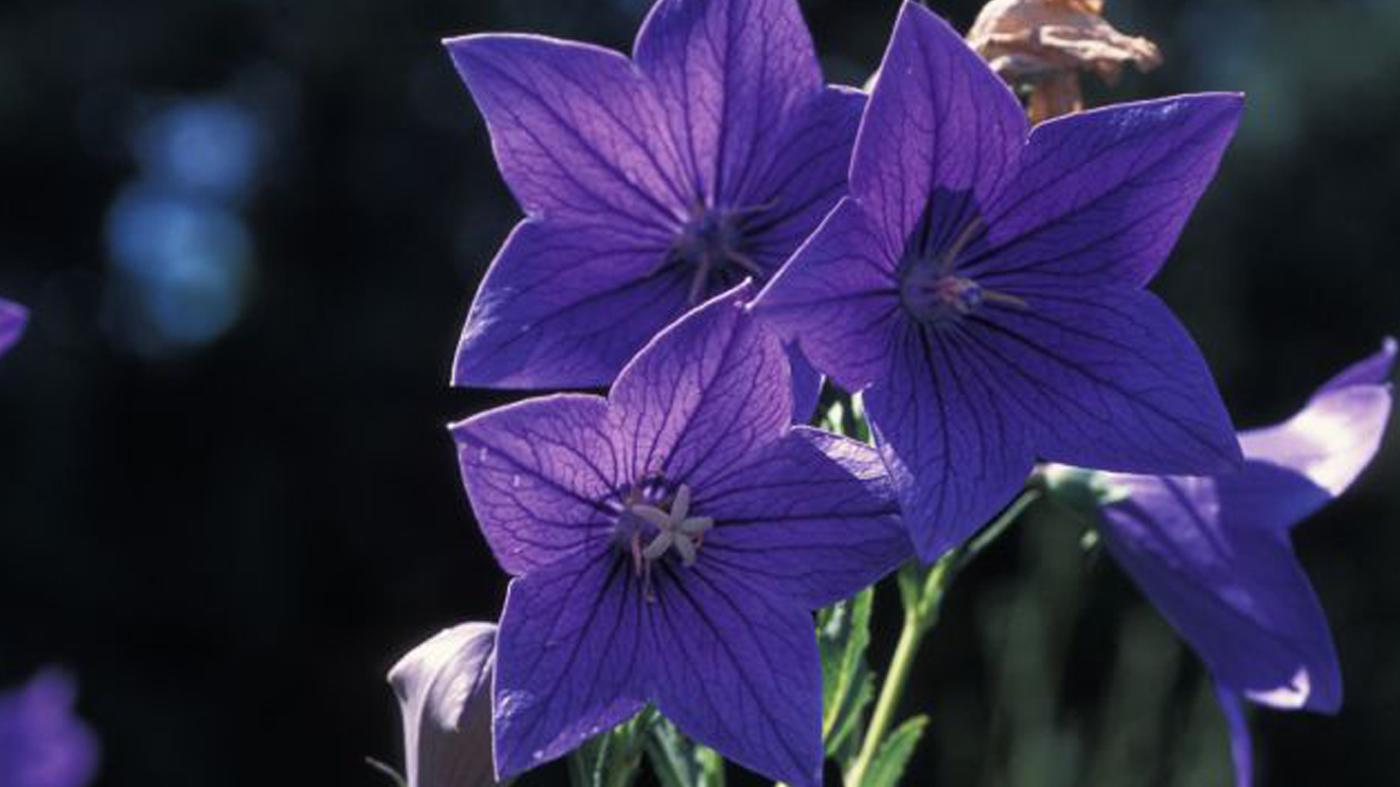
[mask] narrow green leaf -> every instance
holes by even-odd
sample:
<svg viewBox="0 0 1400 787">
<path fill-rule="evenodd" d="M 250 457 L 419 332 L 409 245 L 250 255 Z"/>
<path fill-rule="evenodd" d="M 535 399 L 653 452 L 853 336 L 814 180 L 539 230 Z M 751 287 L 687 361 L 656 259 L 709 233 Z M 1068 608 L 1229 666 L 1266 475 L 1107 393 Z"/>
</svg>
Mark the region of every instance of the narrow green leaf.
<svg viewBox="0 0 1400 787">
<path fill-rule="evenodd" d="M 870 639 L 869 626 L 874 594 L 873 588 L 868 588 L 853 598 L 822 610 L 818 616 L 818 643 L 822 661 L 824 710 L 823 733 L 827 754 L 841 761 L 854 731 L 863 726 L 865 712 L 874 695 L 874 682 L 865 658 Z"/>
<path fill-rule="evenodd" d="M 850 787 L 894 787 L 898 784 L 911 757 L 929 721 L 927 716 L 920 715 L 909 719 L 889 734 L 881 744 L 860 785 L 853 785 Z"/>
</svg>

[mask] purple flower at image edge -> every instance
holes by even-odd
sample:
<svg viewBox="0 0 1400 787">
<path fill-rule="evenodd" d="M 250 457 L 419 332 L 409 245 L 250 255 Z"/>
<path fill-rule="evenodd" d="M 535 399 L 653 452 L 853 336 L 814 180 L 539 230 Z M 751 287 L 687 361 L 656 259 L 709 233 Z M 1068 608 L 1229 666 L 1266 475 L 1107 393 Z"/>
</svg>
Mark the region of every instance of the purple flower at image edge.
<svg viewBox="0 0 1400 787">
<path fill-rule="evenodd" d="M 21 337 L 28 320 L 28 311 L 21 305 L 0 298 L 0 355 L 5 354 Z"/>
<path fill-rule="evenodd" d="M 932 561 L 967 538 L 1020 490 L 1036 458 L 1126 472 L 1214 473 L 1238 466 L 1241 454 L 1225 408 L 1200 352 L 1169 310 L 1143 287 L 1157 272 L 1214 172 L 1241 113 L 1239 95 L 1197 95 L 1109 107 L 1060 118 L 1029 129 L 1023 109 L 1005 85 L 945 22 L 920 5 L 905 3 L 860 125 L 851 167 L 850 192 L 760 296 L 754 307 L 786 340 L 795 340 L 815 367 L 851 391 L 864 390 L 867 413 L 922 559 Z"/>
<path fill-rule="evenodd" d="M 481 528 L 500 565 L 513 576 L 500 623 L 494 693 L 495 759 L 498 776 L 507 777 L 559 756 L 652 703 L 682 731 L 740 765 L 799 787 L 820 784 L 823 753 L 820 667 L 811 612 L 867 587 L 913 554 L 882 466 L 873 448 L 808 427 L 792 427 L 789 371 L 783 347 L 741 305 L 754 293 L 746 283 L 698 308 L 654 339 L 621 373 L 608 398 L 570 393 L 545 397 L 483 413 L 453 426 L 464 483 Z"/>
<path fill-rule="evenodd" d="M 528 217 L 517 226 L 493 262 L 470 309 L 455 363 L 454 384 L 536 389 L 606 386 L 647 341 L 693 306 L 749 278 L 771 277 L 845 191 L 849 155 L 865 97 L 856 90 L 824 86 L 813 45 L 795 0 L 660 0 L 638 33 L 632 58 L 595 46 L 532 35 L 484 34 L 448 39 L 446 46 L 488 124 L 499 171 Z M 797 366 L 800 414 L 814 406 L 820 379 L 804 364 Z"/>
<path fill-rule="evenodd" d="M 76 692 L 72 679 L 56 670 L 46 670 L 34 677 L 28 684 L 0 696 L 0 785 L 7 787 L 83 787 L 91 782 L 98 765 L 98 745 L 94 734 L 72 713 Z"/>
<path fill-rule="evenodd" d="M 496 626 L 488 623 L 465 623 L 443 631 L 413 649 L 395 664 L 387 677 L 400 703 L 404 732 L 407 787 L 496 787 L 491 752 L 491 689 L 494 666 Z"/>
<path fill-rule="evenodd" d="M 1275 708 L 1336 713 L 1342 701 L 1342 681 L 1337 657 L 1323 610 L 1290 544 L 1290 529 L 1343 492 L 1375 457 L 1390 415 L 1392 395 L 1388 379 L 1396 356 L 1396 341 L 1387 338 L 1381 351 L 1354 365 L 1321 387 L 1298 414 L 1280 424 L 1239 434 L 1246 461 L 1241 470 L 1211 478 L 1106 474 L 1107 481 L 1128 496 L 1104 507 L 1100 531 L 1109 552 L 1209 666 L 1230 730 L 1239 787 L 1248 787 L 1252 780 L 1250 741 L 1240 698 Z"/>
</svg>

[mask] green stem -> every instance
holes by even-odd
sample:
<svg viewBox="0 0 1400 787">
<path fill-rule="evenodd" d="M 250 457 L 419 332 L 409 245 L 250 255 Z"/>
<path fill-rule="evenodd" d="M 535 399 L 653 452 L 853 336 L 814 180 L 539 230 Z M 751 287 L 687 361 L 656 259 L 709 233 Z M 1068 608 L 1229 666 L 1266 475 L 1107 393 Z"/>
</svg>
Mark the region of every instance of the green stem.
<svg viewBox="0 0 1400 787">
<path fill-rule="evenodd" d="M 991 523 L 962 549 L 940 559 L 920 580 L 918 567 L 911 563 L 899 572 L 899 582 L 905 609 L 904 622 L 892 660 L 856 759 L 845 775 L 846 787 L 861 787 L 862 781 L 894 720 L 894 715 L 907 683 L 909 675 L 924 637 L 936 624 L 947 589 L 956 575 L 1009 528 L 1042 493 L 1037 486 L 1026 489 Z"/>
<path fill-rule="evenodd" d="M 902 695 L 921 642 L 928 629 L 920 620 L 919 615 L 913 611 L 906 611 L 903 627 L 885 680 L 858 755 L 850 770 L 846 774 L 846 784 L 850 787 L 859 787 L 881 742 L 893 721 L 894 713 Z"/>
</svg>

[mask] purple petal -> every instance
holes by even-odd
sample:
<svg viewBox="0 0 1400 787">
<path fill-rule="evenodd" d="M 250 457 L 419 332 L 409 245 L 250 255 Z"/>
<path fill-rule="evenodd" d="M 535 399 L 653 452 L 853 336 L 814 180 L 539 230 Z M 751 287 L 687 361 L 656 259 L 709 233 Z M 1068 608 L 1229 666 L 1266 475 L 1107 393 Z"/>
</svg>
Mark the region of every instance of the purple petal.
<svg viewBox="0 0 1400 787">
<path fill-rule="evenodd" d="M 1110 552 L 1208 665 L 1216 679 L 1229 689 L 1271 706 L 1334 712 L 1341 703 L 1341 680 L 1336 655 L 1322 609 L 1284 533 L 1250 522 L 1248 511 L 1212 478 L 1129 476 L 1112 476 L 1113 481 L 1128 487 L 1132 497 L 1105 508 L 1102 535 Z"/>
<path fill-rule="evenodd" d="M 761 581 L 765 589 L 814 609 L 847 597 L 870 585 L 912 556 L 912 549 L 878 452 L 863 444 L 813 429 L 798 428 L 769 449 L 745 458 L 706 485 L 692 504 L 695 511 L 715 520 L 699 555 L 702 565 L 718 564 L 731 573 Z"/>
<path fill-rule="evenodd" d="M 821 76 L 811 40 L 795 0 L 662 0 L 656 4 L 639 33 L 634 50 L 637 66 L 654 87 L 672 138 L 676 140 L 693 193 L 686 196 L 699 203 L 707 196 L 721 204 L 733 204 L 753 187 L 751 180 L 764 174 L 778 146 L 789 112 L 815 97 L 822 88 Z"/>
<path fill-rule="evenodd" d="M 614 496 L 621 480 L 622 455 L 613 438 L 613 425 L 605 399 L 582 395 L 557 395 L 534 399 L 483 413 L 452 426 L 463 480 L 482 531 L 503 569 L 515 575 L 587 552 L 597 551 L 611 536 L 614 515 L 603 503 Z"/>
<path fill-rule="evenodd" d="M 0 356 L 7 351 L 18 341 L 24 330 L 28 319 L 28 312 L 23 306 L 0 298 Z"/>
<path fill-rule="evenodd" d="M 22 688 L 0 696 L 0 783 L 8 787 L 83 787 L 91 782 L 97 770 L 99 755 L 97 740 L 86 725 L 72 714 L 76 691 L 73 681 L 61 672 L 49 670 L 40 673 Z"/>
<path fill-rule="evenodd" d="M 677 269 L 658 272 L 670 241 L 636 226 L 583 226 L 528 220 L 519 224 L 499 253 L 474 300 L 457 353 L 453 384 L 530 388 L 607 386 L 642 345 L 688 308 L 689 276 Z"/>
<path fill-rule="evenodd" d="M 586 739 L 624 721 L 642 708 L 655 658 L 643 640 L 644 604 L 629 562 L 617 551 L 609 550 L 588 557 L 561 561 L 512 580 L 500 624 L 494 692 L 494 752 L 498 778 L 507 778 L 571 751 Z"/>
<path fill-rule="evenodd" d="M 784 351 L 779 341 L 750 315 L 742 303 L 754 293 L 746 283 L 700 307 L 656 337 L 621 373 L 609 398 L 621 421 L 621 436 L 630 480 L 659 475 L 674 483 L 703 488 L 707 478 L 722 471 L 738 459 L 780 438 L 791 422 L 792 406 L 790 375 Z"/>
<path fill-rule="evenodd" d="M 868 388 L 865 401 L 880 452 L 888 469 L 920 559 L 929 563 L 963 542 L 1016 494 L 1032 468 L 1033 457 L 1026 429 L 1026 405 L 1009 401 L 1006 369 L 968 342 L 966 333 L 931 330 L 908 321 L 893 346 L 890 376 Z"/>
<path fill-rule="evenodd" d="M 494 787 L 496 783 L 491 755 L 491 688 L 494 660 L 496 625 L 487 623 L 467 623 L 443 631 L 414 648 L 395 664 L 387 676 L 398 698 L 404 726 L 406 771 L 409 787 Z"/>
<path fill-rule="evenodd" d="M 782 138 L 774 147 L 772 164 L 764 175 L 753 180 L 746 193 L 737 198 L 737 204 L 757 208 L 744 226 L 749 254 L 764 270 L 775 273 L 818 226 L 839 200 L 845 196 L 852 149 L 866 99 L 866 95 L 850 88 L 828 87 L 790 117 Z"/>
<path fill-rule="evenodd" d="M 1251 514 L 1276 527 L 1290 527 L 1348 488 L 1376 455 L 1391 410 L 1392 396 L 1388 386 L 1365 385 L 1324 392 L 1313 399 L 1303 411 L 1281 425 L 1242 433 L 1240 440 L 1251 466 L 1261 467 L 1251 476 L 1242 479 L 1220 478 L 1237 497 L 1249 495 L 1258 502 Z M 1263 483 L 1258 477 L 1271 471 L 1282 479 L 1271 484 Z"/>
<path fill-rule="evenodd" d="M 1196 203 L 1213 176 L 1241 115 L 1243 100 L 1239 94 L 1203 94 L 1112 106 L 1059 118 L 1034 128 L 1016 179 L 986 210 L 989 245 L 962 265 L 971 274 L 984 277 L 989 286 L 1006 274 L 1052 286 L 1098 286 L 1115 282 L 1138 287 L 1150 280 L 1162 265 Z"/>
<path fill-rule="evenodd" d="M 793 424 L 806 424 L 811 420 L 816 410 L 825 378 L 815 369 L 803 354 L 796 343 L 786 343 L 784 348 L 791 376 L 793 401 L 792 420 Z"/>
<path fill-rule="evenodd" d="M 1389 339 L 1382 351 L 1348 368 L 1319 389 L 1300 412 L 1281 424 L 1242 433 L 1239 440 L 1249 461 L 1244 471 L 1220 477 L 1221 493 L 1236 503 L 1233 508 L 1257 527 L 1289 529 L 1347 489 L 1374 458 L 1387 424 L 1393 401 L 1389 384 L 1376 384 L 1389 376 L 1395 346 Z"/>
<path fill-rule="evenodd" d="M 1028 131 L 1024 110 L 1006 86 L 947 23 L 918 3 L 905 2 L 877 78 L 856 144 L 851 172 L 851 194 L 869 212 L 888 256 L 897 260 L 931 200 L 939 225 L 935 246 L 959 233 L 1003 186 L 1014 170 Z"/>
<path fill-rule="evenodd" d="M 888 373 L 890 344 L 899 336 L 907 320 L 900 305 L 898 281 L 895 272 L 895 259 L 880 252 L 881 243 L 859 204 L 844 199 L 755 302 L 755 313 L 787 341 L 796 341 L 813 364 L 850 391 L 860 390 Z"/>
<path fill-rule="evenodd" d="M 657 708 L 689 736 L 735 762 L 775 780 L 801 787 L 820 786 L 822 761 L 820 669 L 811 615 L 790 602 L 781 603 L 745 581 L 746 575 L 710 564 L 683 573 L 677 581 L 658 584 L 658 602 L 650 619 Z"/>
<path fill-rule="evenodd" d="M 1200 352 L 1169 310 L 1152 294 L 1138 290 L 1053 291 L 1007 286 L 1005 291 L 1023 299 L 1027 306 L 986 309 L 972 315 L 966 335 L 988 364 L 999 371 L 998 381 L 1019 404 L 1021 415 L 1035 431 L 1035 449 L 1041 457 L 1080 466 L 1131 472 L 1203 474 L 1237 469 L 1241 454 L 1229 417 Z"/>
<path fill-rule="evenodd" d="M 1357 385 L 1379 385 L 1387 382 L 1392 373 L 1397 353 L 1397 341 L 1392 337 L 1386 337 L 1382 343 L 1382 348 L 1374 354 L 1349 366 L 1326 383 L 1319 390 L 1317 395 Z"/>
<path fill-rule="evenodd" d="M 1226 720 L 1230 738 L 1231 753 L 1236 775 L 1236 787 L 1251 787 L 1253 783 L 1253 763 L 1252 740 L 1243 706 L 1238 696 L 1226 687 L 1216 683 L 1216 694 L 1221 708 Z"/>
<path fill-rule="evenodd" d="M 445 40 L 458 71 L 477 102 L 491 132 L 496 160 L 508 185 L 528 214 L 579 225 L 614 221 L 640 232 L 667 231 L 676 227 L 691 195 L 680 179 L 681 170 L 660 107 L 631 63 L 619 53 L 588 45 L 529 35 L 485 34 Z"/>
</svg>

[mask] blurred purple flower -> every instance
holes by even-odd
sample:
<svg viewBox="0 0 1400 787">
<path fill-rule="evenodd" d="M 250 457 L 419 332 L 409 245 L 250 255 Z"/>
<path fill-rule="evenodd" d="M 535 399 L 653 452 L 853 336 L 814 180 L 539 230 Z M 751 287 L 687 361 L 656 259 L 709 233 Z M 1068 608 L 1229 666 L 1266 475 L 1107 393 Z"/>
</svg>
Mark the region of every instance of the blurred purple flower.
<svg viewBox="0 0 1400 787">
<path fill-rule="evenodd" d="M 458 351 L 453 383 L 520 388 L 563 388 L 607 385 L 645 342 L 696 304 L 750 277 L 770 277 L 845 192 L 850 151 L 865 96 L 855 91 L 824 86 L 808 31 L 795 0 L 660 0 L 638 34 L 632 59 L 599 47 L 529 35 L 475 35 L 447 40 L 446 46 L 488 123 L 500 172 L 526 213 L 495 259 L 473 303 Z M 799 414 L 813 405 L 820 379 L 800 366 Z"/>
<path fill-rule="evenodd" d="M 23 306 L 0 298 L 0 356 L 8 351 L 19 339 L 23 332 L 28 320 L 28 312 Z"/>
<path fill-rule="evenodd" d="M 7 787 L 81 787 L 90 783 L 97 767 L 98 747 L 94 734 L 72 713 L 76 690 L 71 679 L 62 673 L 50 670 L 42 672 L 23 687 L 0 696 L 0 785 Z"/>
<path fill-rule="evenodd" d="M 1288 539 L 1292 527 L 1347 489 L 1376 454 L 1390 412 L 1392 397 L 1388 378 L 1396 355 L 1396 341 L 1387 339 L 1381 351 L 1347 369 L 1316 392 L 1301 412 L 1279 425 L 1240 433 L 1246 463 L 1241 471 L 1208 478 L 1144 476 L 1108 474 L 1104 478 L 1129 496 L 1105 507 L 1101 531 L 1107 548 L 1210 668 L 1230 726 L 1240 786 L 1250 784 L 1249 742 L 1240 697 L 1275 708 L 1337 712 L 1343 699 L 1340 670 L 1325 616 Z"/>
<path fill-rule="evenodd" d="M 866 389 L 867 411 L 922 559 L 932 560 L 961 542 L 1021 488 L 1036 457 L 1130 472 L 1210 473 L 1239 465 L 1239 449 L 1226 411 L 1199 351 L 1166 307 L 1142 288 L 1160 268 L 1236 127 L 1242 102 L 1238 95 L 1199 95 L 1111 107 L 1047 122 L 1028 132 L 1026 117 L 1011 92 L 947 24 L 921 5 L 905 3 L 859 130 L 850 176 L 850 197 L 842 201 L 757 301 L 756 309 L 820 369 L 851 391 Z"/>
<path fill-rule="evenodd" d="M 747 283 L 697 309 L 659 335 L 623 370 L 608 398 L 563 393 L 487 412 L 453 426 L 465 486 L 483 531 L 503 569 L 514 575 L 501 619 L 495 685 L 495 760 L 499 776 L 508 777 L 568 751 L 652 703 L 682 731 L 741 765 L 800 787 L 817 785 L 821 777 L 821 678 L 811 610 L 848 596 L 875 581 L 912 554 L 879 458 L 868 446 L 806 427 L 792 427 L 787 363 L 781 346 L 741 305 L 753 292 Z"/>
<path fill-rule="evenodd" d="M 388 678 L 399 700 L 404 725 L 406 766 L 408 787 L 493 787 L 499 783 L 494 779 L 491 749 L 491 688 L 495 648 L 496 626 L 488 623 L 467 623 L 442 631 L 410 651 L 390 671 Z"/>
</svg>

